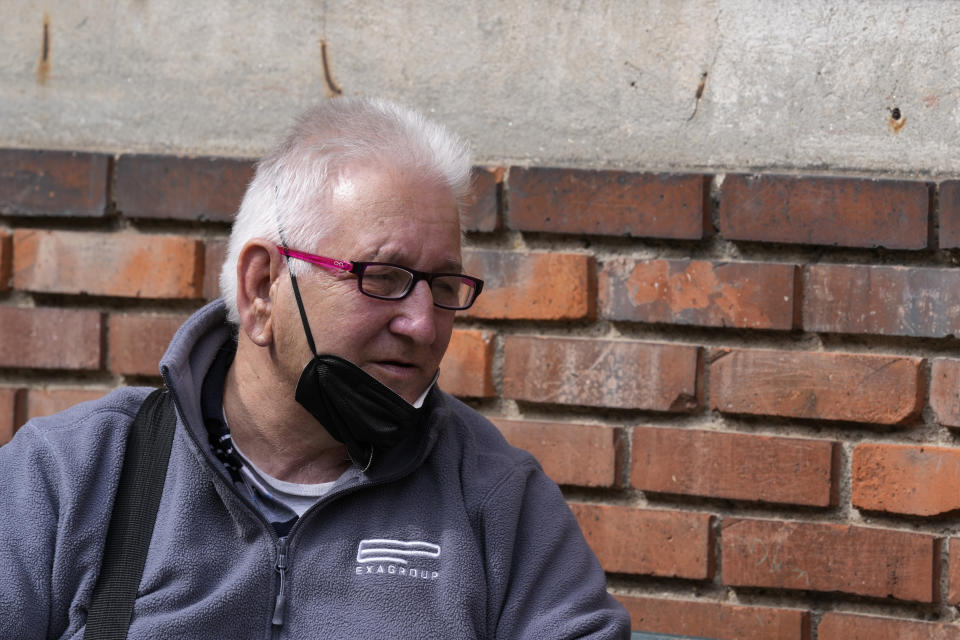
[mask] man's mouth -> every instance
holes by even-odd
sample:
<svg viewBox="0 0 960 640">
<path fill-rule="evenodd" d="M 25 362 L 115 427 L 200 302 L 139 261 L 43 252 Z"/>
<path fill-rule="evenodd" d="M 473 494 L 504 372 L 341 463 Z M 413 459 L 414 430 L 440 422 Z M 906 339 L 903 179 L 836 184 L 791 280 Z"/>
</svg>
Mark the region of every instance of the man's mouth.
<svg viewBox="0 0 960 640">
<path fill-rule="evenodd" d="M 390 372 L 401 375 L 407 375 L 418 370 L 420 368 L 408 361 L 394 360 L 382 360 L 372 363 L 376 366 Z"/>
<path fill-rule="evenodd" d="M 422 368 L 409 361 L 399 360 L 380 360 L 371 363 L 369 373 L 396 393 L 412 403 L 418 395 L 422 392 L 428 381 L 424 381 Z"/>
</svg>

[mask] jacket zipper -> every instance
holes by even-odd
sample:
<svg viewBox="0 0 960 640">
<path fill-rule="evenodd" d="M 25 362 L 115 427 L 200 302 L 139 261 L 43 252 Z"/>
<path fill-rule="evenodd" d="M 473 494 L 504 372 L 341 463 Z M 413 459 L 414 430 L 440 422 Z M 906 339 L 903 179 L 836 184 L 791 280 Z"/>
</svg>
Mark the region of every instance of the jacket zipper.
<svg viewBox="0 0 960 640">
<path fill-rule="evenodd" d="M 267 534 L 275 540 L 276 554 L 275 570 L 280 574 L 280 583 L 279 592 L 276 598 L 271 624 L 273 631 L 271 635 L 275 637 L 283 623 L 286 603 L 285 586 L 284 581 L 286 570 L 288 539 L 292 531 L 282 538 L 277 538 L 272 525 L 254 505 L 237 489 L 229 478 L 224 478 L 226 487 L 245 504 L 256 519 L 260 520 Z M 184 425 L 184 430 L 203 456 L 203 445 L 199 442 L 183 417 L 184 413 L 179 404 L 179 400 L 168 378 L 168 370 L 161 369 L 161 373 L 165 386 L 170 390 L 178 416 L 178 420 Z M 216 461 L 204 456 L 206 462 L 216 469 Z M 300 523 L 299 518 L 293 529 Z"/>
<path fill-rule="evenodd" d="M 287 567 L 287 549 L 288 537 L 279 537 L 276 543 L 276 570 L 279 574 L 279 588 L 275 603 L 272 621 L 272 625 L 278 626 L 282 626 L 284 622 L 284 616 L 286 604 L 285 585 L 285 579 Z"/>
<path fill-rule="evenodd" d="M 271 622 L 274 636 L 284 624 L 286 604 L 285 581 L 287 567 L 288 540 L 299 528 L 306 516 L 337 500 L 362 489 L 374 487 L 394 481 L 409 474 L 412 470 L 406 469 L 401 472 L 392 474 L 376 481 L 345 487 L 324 496 L 301 515 L 286 536 L 281 538 L 275 538 L 276 552 L 276 560 L 275 569 L 280 575 L 279 591 L 275 601 L 273 616 Z M 198 442 L 192 430 L 187 424 L 178 398 L 168 377 L 169 369 L 163 368 L 161 372 L 164 384 L 171 393 L 179 420 L 188 436 L 207 461 L 216 470 L 216 461 L 203 454 L 203 445 Z M 254 505 L 242 493 L 238 491 L 230 479 L 224 478 L 229 490 L 243 501 L 258 520 L 262 522 L 267 533 L 272 537 L 276 536 L 272 525 Z"/>
</svg>

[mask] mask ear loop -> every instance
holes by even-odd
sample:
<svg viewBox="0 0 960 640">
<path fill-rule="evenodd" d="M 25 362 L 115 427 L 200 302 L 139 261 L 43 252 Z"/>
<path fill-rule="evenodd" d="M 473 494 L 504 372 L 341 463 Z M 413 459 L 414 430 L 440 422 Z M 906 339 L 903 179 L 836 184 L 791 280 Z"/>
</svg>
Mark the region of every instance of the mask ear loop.
<svg viewBox="0 0 960 640">
<path fill-rule="evenodd" d="M 290 275 L 293 290 L 301 319 L 305 332 L 309 347 L 315 358 L 318 355 L 315 344 L 302 301 L 297 280 L 287 258 L 288 271 Z M 283 243 L 284 248 L 287 249 L 286 243 Z"/>
<path fill-rule="evenodd" d="M 297 280 L 292 268 L 289 258 L 286 258 L 286 263 L 301 320 L 309 347 L 315 358 L 318 355 L 310 326 L 305 311 Z M 275 185 L 275 214 L 280 242 L 284 249 L 289 249 L 281 223 L 277 205 L 278 195 L 278 186 Z"/>
<path fill-rule="evenodd" d="M 285 257 L 286 262 L 291 281 L 294 294 L 298 309 L 309 347 L 315 358 L 318 357 L 317 351 L 310 326 L 305 311 L 297 280 L 292 268 L 289 257 Z M 285 237 L 278 213 L 275 208 L 277 226 L 281 244 L 285 249 L 289 249 Z M 370 444 L 368 460 L 365 466 L 361 469 L 361 473 L 366 473 L 370 468 L 372 464 L 374 452 L 374 448 Z M 359 467 L 361 465 L 355 460 L 354 460 L 348 449 L 348 456 L 353 464 Z M 278 188 L 275 185 L 275 201 L 277 200 Z"/>
</svg>

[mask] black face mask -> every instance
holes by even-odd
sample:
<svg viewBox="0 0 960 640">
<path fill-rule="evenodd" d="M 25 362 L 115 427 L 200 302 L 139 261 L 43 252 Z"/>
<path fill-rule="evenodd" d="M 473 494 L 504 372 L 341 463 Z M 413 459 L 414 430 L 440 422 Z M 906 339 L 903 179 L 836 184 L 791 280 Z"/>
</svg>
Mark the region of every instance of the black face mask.
<svg viewBox="0 0 960 640">
<path fill-rule="evenodd" d="M 375 448 L 382 451 L 392 448 L 404 438 L 420 429 L 426 415 L 426 403 L 419 409 L 352 363 L 338 356 L 326 354 L 318 355 L 302 303 L 296 279 L 291 271 L 293 288 L 307 340 L 314 357 L 305 367 L 298 382 L 295 399 L 322 424 L 335 439 L 345 444 L 352 460 L 366 471 L 372 463 Z"/>
<path fill-rule="evenodd" d="M 316 355 L 303 370 L 296 389 L 296 400 L 314 416 L 334 438 L 346 445 L 352 460 L 358 464 L 370 465 L 374 449 L 387 450 L 419 428 L 423 421 L 425 411 L 414 407 L 400 396 L 352 363 L 336 355 Z"/>
</svg>

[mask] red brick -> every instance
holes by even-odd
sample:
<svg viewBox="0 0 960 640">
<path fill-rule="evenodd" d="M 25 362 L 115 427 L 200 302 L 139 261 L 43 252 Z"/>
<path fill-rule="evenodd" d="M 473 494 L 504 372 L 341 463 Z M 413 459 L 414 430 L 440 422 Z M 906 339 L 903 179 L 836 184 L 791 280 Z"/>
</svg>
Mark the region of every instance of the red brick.
<svg viewBox="0 0 960 640">
<path fill-rule="evenodd" d="M 220 297 L 220 292 L 219 279 L 223 263 L 226 257 L 228 242 L 226 238 L 211 238 L 204 241 L 204 248 L 203 298 L 209 301 Z"/>
<path fill-rule="evenodd" d="M 852 504 L 861 509 L 911 515 L 928 516 L 943 514 L 960 508 L 960 449 L 920 445 L 910 445 L 871 443 L 862 443 L 855 448 L 852 461 Z"/>
<path fill-rule="evenodd" d="M 0 213 L 10 215 L 81 217 L 103 217 L 107 211 L 107 191 L 111 159 L 107 155 L 57 151 L 1 150 L 0 155 Z"/>
<path fill-rule="evenodd" d="M 624 573 L 703 580 L 713 578 L 713 554 L 712 516 L 702 513 L 635 509 L 631 507 L 599 505 L 575 502 L 570 505 L 588 542 L 598 557 L 604 569 L 609 572 Z"/>
<path fill-rule="evenodd" d="M 853 247 L 885 247 L 895 249 L 924 249 L 927 245 L 930 187 L 922 182 L 843 178 L 816 178 L 796 176 L 727 174 L 722 184 L 718 220 L 718 231 L 729 240 L 848 246 Z"/>
<path fill-rule="evenodd" d="M 0 230 L 0 292 L 9 290 L 10 286 L 11 267 L 12 259 L 12 243 L 11 234 Z"/>
<path fill-rule="evenodd" d="M 939 184 L 939 248 L 944 249 L 956 248 L 960 247 L 960 181 L 947 181 Z"/>
<path fill-rule="evenodd" d="M 700 405 L 697 392 L 699 348 L 685 345 L 606 340 L 528 336 L 508 336 L 505 340 L 503 374 L 503 396 L 510 398 L 535 402 L 681 412 L 695 411 Z"/>
<path fill-rule="evenodd" d="M 0 446 L 10 441 L 14 434 L 18 426 L 16 418 L 16 405 L 17 389 L 12 387 L 0 387 Z"/>
<path fill-rule="evenodd" d="M 440 369 L 440 377 L 438 382 L 441 388 L 454 395 L 464 397 L 491 397 L 495 395 L 493 380 L 493 336 L 489 331 L 473 330 L 455 330 Z"/>
<path fill-rule="evenodd" d="M 529 421 L 502 419 L 492 420 L 510 443 L 533 454 L 543 467 L 548 476 L 558 484 L 594 487 L 610 487 L 619 485 L 623 451 L 621 444 L 622 429 L 605 425 L 583 424 L 548 421 Z"/>
<path fill-rule="evenodd" d="M 472 174 L 472 199 L 464 214 L 462 221 L 464 231 L 490 232 L 499 229 L 499 200 L 498 191 L 503 178 L 504 168 L 492 168 L 474 167 Z"/>
<path fill-rule="evenodd" d="M 253 161 L 222 158 L 165 156 L 161 155 L 125 155 L 118 158 L 116 170 L 116 199 L 118 208 L 126 217 L 141 218 L 161 218 L 231 222 L 241 202 L 247 186 L 253 176 Z"/>
<path fill-rule="evenodd" d="M 704 202 L 707 179 L 700 175 L 651 174 L 611 171 L 511 167 L 507 179 L 507 216 L 509 228 L 525 231 L 534 231 L 690 239 L 700 239 L 704 232 Z"/>
<path fill-rule="evenodd" d="M 787 264 L 736 262 L 716 262 L 684 259 L 674 260 L 642 260 L 614 259 L 605 264 L 599 275 L 598 289 L 603 316 L 615 320 L 688 325 L 790 330 L 793 325 L 796 266 Z"/>
<path fill-rule="evenodd" d="M 115 373 L 127 375 L 159 376 L 158 364 L 175 332 L 189 317 L 183 314 L 165 315 L 138 313 L 111 314 L 109 318 L 108 359 L 108 369 Z"/>
<path fill-rule="evenodd" d="M 484 279 L 484 286 L 480 296 L 470 309 L 459 314 L 465 317 L 488 319 L 535 320 L 577 320 L 592 319 L 595 315 L 595 269 L 593 256 L 579 254 L 551 253 L 519 253 L 489 250 L 466 250 L 463 256 L 465 273 Z"/>
<path fill-rule="evenodd" d="M 933 536 L 900 531 L 832 524 L 753 520 L 729 518 L 722 523 L 722 581 L 724 585 L 841 592 L 865 596 L 924 602 L 933 602 L 936 598 L 938 542 Z"/>
<path fill-rule="evenodd" d="M 810 617 L 808 612 L 792 609 L 736 605 L 706 601 L 627 596 L 618 595 L 617 599 L 624 605 L 631 617 L 631 628 L 638 631 L 721 640 L 743 640 L 752 639 L 775 640 L 810 640 Z"/>
<path fill-rule="evenodd" d="M 960 640 L 960 627 L 954 625 L 872 616 L 827 612 L 823 617 L 818 627 L 818 640 Z"/>
<path fill-rule="evenodd" d="M 101 314 L 95 311 L 42 308 L 0 307 L 0 335 L 8 337 L 0 340 L 0 366 L 5 367 L 75 370 L 95 370 L 101 368 Z"/>
<path fill-rule="evenodd" d="M 28 391 L 26 409 L 27 419 L 55 414 L 81 402 L 97 399 L 109 393 L 110 389 L 70 388 L 46 388 L 38 389 L 34 388 Z"/>
<path fill-rule="evenodd" d="M 202 244 L 198 239 L 187 237 L 130 233 L 107 233 L 25 230 L 14 230 L 14 287 L 21 290 L 40 292 L 151 298 L 201 298 Z"/>
<path fill-rule="evenodd" d="M 956 312 L 956 291 L 960 290 L 960 271 L 950 268 L 922 268 L 886 266 L 833 265 L 810 265 L 805 271 L 803 298 L 803 328 L 808 331 L 865 334 L 900 335 L 916 337 L 942 337 L 960 334 L 960 318 Z"/>
<path fill-rule="evenodd" d="M 636 488 L 644 491 L 825 507 L 835 503 L 834 459 L 837 454 L 837 444 L 825 441 L 726 433 L 689 429 L 663 428 L 634 428 L 633 433 L 631 484 Z"/>
<path fill-rule="evenodd" d="M 948 582 L 948 603 L 952 605 L 960 605 L 960 538 L 953 537 L 949 539 L 949 559 Z"/>
<path fill-rule="evenodd" d="M 960 427 L 960 384 L 960 360 L 944 358 L 935 358 L 931 366 L 931 377 L 930 404 L 940 424 L 951 427 Z"/>
<path fill-rule="evenodd" d="M 885 424 L 897 424 L 908 420 L 921 410 L 924 388 L 921 372 L 923 359 L 895 356 L 791 351 L 718 349 L 710 352 L 710 400 L 712 408 L 727 413 L 788 416 L 802 418 L 852 421 Z"/>
</svg>

